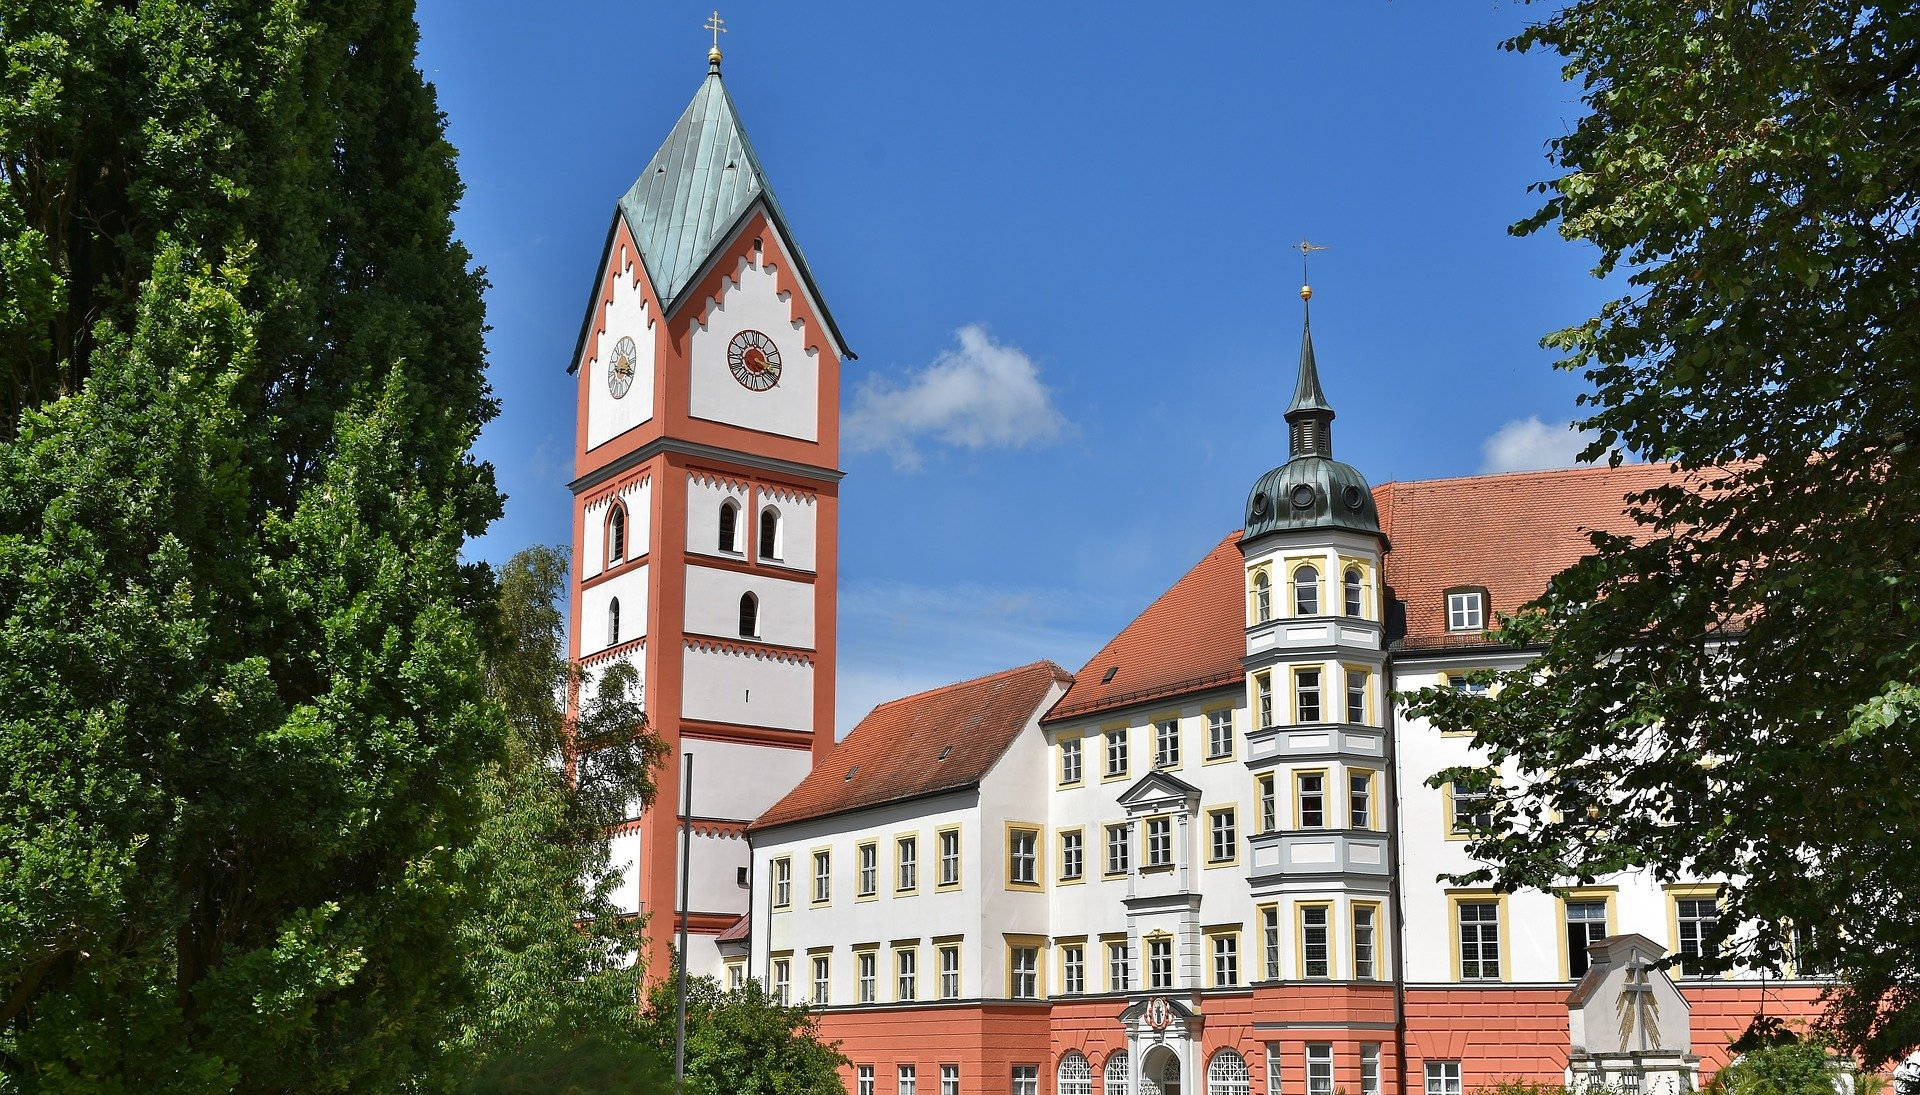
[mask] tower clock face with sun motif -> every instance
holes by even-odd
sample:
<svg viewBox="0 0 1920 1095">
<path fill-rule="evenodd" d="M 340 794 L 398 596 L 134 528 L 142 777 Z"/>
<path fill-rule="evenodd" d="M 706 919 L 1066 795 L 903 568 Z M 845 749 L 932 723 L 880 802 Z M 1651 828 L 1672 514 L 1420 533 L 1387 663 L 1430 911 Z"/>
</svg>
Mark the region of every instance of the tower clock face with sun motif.
<svg viewBox="0 0 1920 1095">
<path fill-rule="evenodd" d="M 767 391 L 778 383 L 781 371 L 781 360 L 778 348 L 768 336 L 756 330 L 743 330 L 733 337 L 728 348 L 728 363 L 736 382 L 753 391 Z"/>
<path fill-rule="evenodd" d="M 628 336 L 623 336 L 614 345 L 607 378 L 609 393 L 616 399 L 622 398 L 631 390 L 636 372 L 637 349 L 634 340 Z"/>
</svg>

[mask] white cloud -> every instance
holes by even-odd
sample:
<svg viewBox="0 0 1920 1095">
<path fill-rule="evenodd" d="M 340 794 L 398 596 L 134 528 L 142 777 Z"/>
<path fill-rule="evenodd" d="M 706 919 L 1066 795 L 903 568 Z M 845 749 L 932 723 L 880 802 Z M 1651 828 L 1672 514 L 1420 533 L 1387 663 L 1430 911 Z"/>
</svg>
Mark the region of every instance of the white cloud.
<svg viewBox="0 0 1920 1095">
<path fill-rule="evenodd" d="M 927 367 L 909 372 L 902 384 L 875 377 L 859 386 L 852 409 L 843 419 L 843 438 L 850 450 L 885 450 L 898 468 L 913 469 L 920 465 L 919 443 L 929 440 L 968 448 L 1016 448 L 1056 441 L 1071 432 L 1072 426 L 1056 409 L 1033 361 L 1019 348 L 995 342 L 980 325 L 967 325 L 957 332 L 959 347 L 942 352 Z"/>
<path fill-rule="evenodd" d="M 1578 456 L 1597 436 L 1593 431 L 1577 431 L 1571 423 L 1551 425 L 1543 422 L 1535 415 L 1508 422 L 1483 443 L 1482 473 L 1496 473 L 1574 467 Z"/>
</svg>

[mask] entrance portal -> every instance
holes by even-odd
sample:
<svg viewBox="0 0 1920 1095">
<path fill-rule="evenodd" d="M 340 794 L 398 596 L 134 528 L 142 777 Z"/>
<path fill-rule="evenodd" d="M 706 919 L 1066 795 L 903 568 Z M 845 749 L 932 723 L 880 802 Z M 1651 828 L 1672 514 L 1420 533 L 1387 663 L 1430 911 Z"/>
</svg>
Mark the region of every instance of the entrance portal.
<svg viewBox="0 0 1920 1095">
<path fill-rule="evenodd" d="M 1142 1059 L 1139 1095 L 1181 1095 L 1181 1082 L 1182 1068 L 1180 1058 L 1171 1048 L 1161 1045 L 1149 1049 Z"/>
</svg>

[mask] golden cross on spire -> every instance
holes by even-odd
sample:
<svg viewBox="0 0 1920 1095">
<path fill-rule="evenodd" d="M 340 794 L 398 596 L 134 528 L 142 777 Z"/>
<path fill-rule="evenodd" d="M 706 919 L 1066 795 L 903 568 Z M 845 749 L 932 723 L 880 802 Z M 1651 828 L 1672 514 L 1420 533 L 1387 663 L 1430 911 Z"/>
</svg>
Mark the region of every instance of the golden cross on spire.
<svg viewBox="0 0 1920 1095">
<path fill-rule="evenodd" d="M 708 21 L 703 25 L 703 29 L 709 29 L 712 33 L 713 40 L 712 45 L 713 50 L 718 51 L 718 34 L 727 32 L 724 23 L 716 9 L 712 13 Z"/>
<path fill-rule="evenodd" d="M 1326 246 L 1312 244 L 1304 239 L 1297 245 L 1302 255 L 1303 271 L 1303 284 L 1300 291 L 1303 300 L 1310 300 L 1312 291 L 1307 276 L 1308 261 L 1311 253 L 1316 251 L 1327 250 Z"/>
</svg>

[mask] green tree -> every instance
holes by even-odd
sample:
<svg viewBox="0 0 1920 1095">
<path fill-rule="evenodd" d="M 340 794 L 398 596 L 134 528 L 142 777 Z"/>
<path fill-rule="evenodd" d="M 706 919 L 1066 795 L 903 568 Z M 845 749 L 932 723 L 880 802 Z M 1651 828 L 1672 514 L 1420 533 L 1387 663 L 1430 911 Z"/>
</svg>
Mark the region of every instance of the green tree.
<svg viewBox="0 0 1920 1095">
<path fill-rule="evenodd" d="M 1852 1063 L 1837 1060 L 1824 1040 L 1789 1038 L 1749 1050 L 1715 1074 L 1705 1089 L 1708 1095 L 1836 1095 L 1835 1079 Z M 1884 1088 L 1884 1084 L 1870 1074 L 1856 1077 L 1853 1090 L 1860 1095 L 1872 1095 Z"/>
<path fill-rule="evenodd" d="M 489 575 L 459 553 L 500 511 L 491 471 L 468 455 L 477 430 L 496 411 L 483 376 L 483 282 L 450 232 L 460 187 L 430 89 L 414 67 L 416 29 L 406 0 L 154 0 L 76 3 L 0 1 L 0 547 L 0 1089 L 25 1092 L 387 1091 L 439 1067 L 471 989 L 463 931 L 483 894 L 462 863 L 491 804 L 484 779 L 507 741 L 481 670 Z"/>
<path fill-rule="evenodd" d="M 757 980 L 748 979 L 739 989 L 724 992 L 713 978 L 700 977 L 687 983 L 686 1090 L 692 1095 L 846 1095 L 838 1070 L 849 1063 L 834 1044 L 820 1042 L 816 1023 L 804 1005 L 781 1005 L 770 998 Z M 676 1015 L 675 978 L 661 978 L 649 997 L 645 1033 L 651 1047 L 671 1061 L 675 1045 Z"/>
<path fill-rule="evenodd" d="M 1835 971 L 1842 980 L 1830 1014 L 1838 1040 L 1881 1061 L 1920 1040 L 1920 722 L 1920 398 L 1920 21 L 1908 6 L 1822 0 L 1674 4 L 1666 0 L 1575 0 L 1507 45 L 1558 52 L 1590 112 L 1549 146 L 1560 175 L 1542 186 L 1546 204 L 1516 232 L 1550 227 L 1598 249 L 1598 275 L 1624 274 L 1629 293 L 1547 341 L 1592 382 L 1585 427 L 1599 432 L 1588 459 L 1631 452 L 1676 464 L 1673 481 L 1634 497 L 1635 537 L 1593 536 L 1594 550 L 1497 634 L 1539 656 L 1488 700 L 1428 691 L 1409 708 L 1447 730 L 1471 730 L 1488 761 L 1520 772 L 1494 790 L 1505 802 L 1498 825 L 1472 848 L 1490 867 L 1464 876 L 1508 887 L 1541 886 L 1644 866 L 1658 877 L 1726 877 L 1720 960 Z M 1489 787 L 1491 769 L 1461 769 L 1436 778 Z"/>
</svg>

